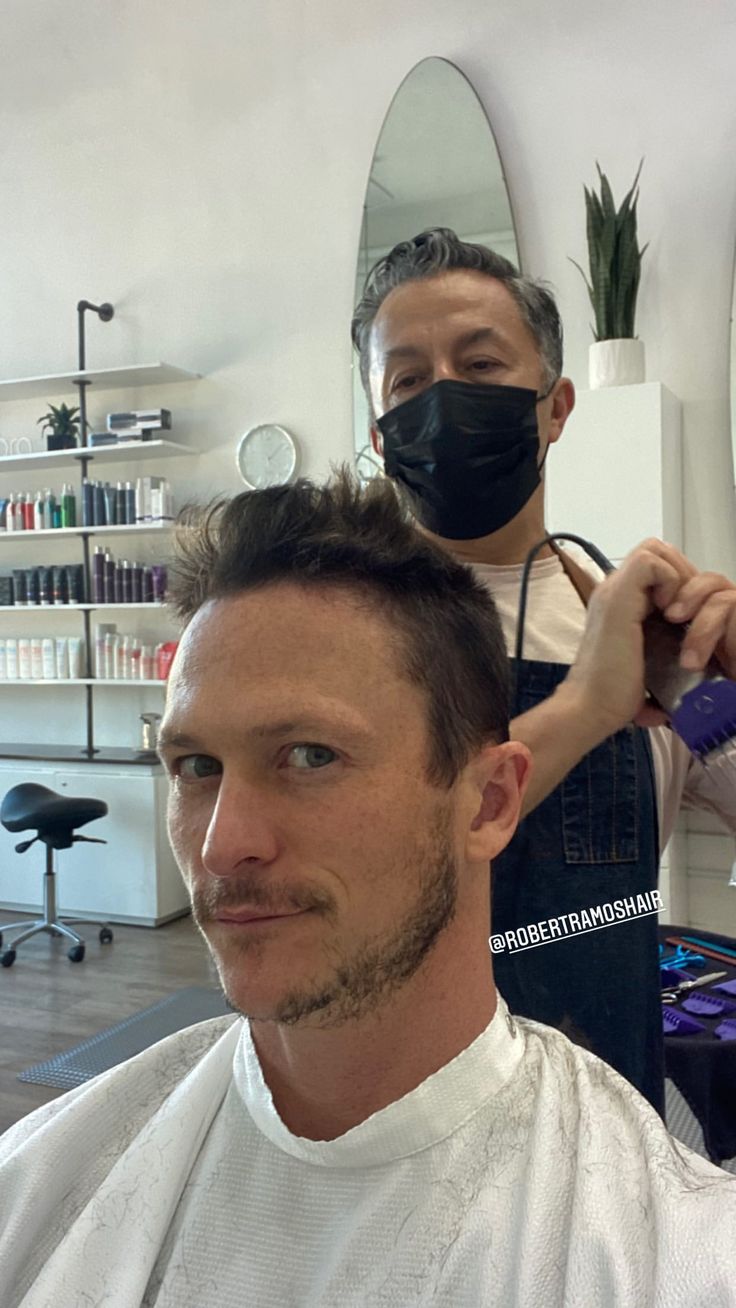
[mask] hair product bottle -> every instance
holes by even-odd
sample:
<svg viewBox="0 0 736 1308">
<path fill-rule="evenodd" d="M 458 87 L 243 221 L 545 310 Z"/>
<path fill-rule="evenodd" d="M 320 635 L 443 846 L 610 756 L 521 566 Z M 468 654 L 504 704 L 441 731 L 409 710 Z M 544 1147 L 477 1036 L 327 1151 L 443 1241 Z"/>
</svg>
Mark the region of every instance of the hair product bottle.
<svg viewBox="0 0 736 1308">
<path fill-rule="evenodd" d="M 68 637 L 69 661 L 69 671 L 70 679 L 80 679 L 84 676 L 83 665 L 83 642 L 82 638 L 76 637 Z"/>
<path fill-rule="evenodd" d="M 29 680 L 31 676 L 31 644 L 30 639 L 24 637 L 18 639 L 18 675 L 20 680 Z"/>
<path fill-rule="evenodd" d="M 67 637 L 56 637 L 55 644 L 56 678 L 60 680 L 64 680 L 69 678 L 69 665 Z"/>
<path fill-rule="evenodd" d="M 42 639 L 42 675 L 44 680 L 56 680 L 56 675 L 55 642 L 53 638 L 48 637 Z"/>
<path fill-rule="evenodd" d="M 8 680 L 17 680 L 19 673 L 18 642 L 17 638 L 6 638 L 6 675 Z"/>
<path fill-rule="evenodd" d="M 31 680 L 42 680 L 44 676 L 43 659 L 43 638 L 39 636 L 31 638 Z"/>
</svg>

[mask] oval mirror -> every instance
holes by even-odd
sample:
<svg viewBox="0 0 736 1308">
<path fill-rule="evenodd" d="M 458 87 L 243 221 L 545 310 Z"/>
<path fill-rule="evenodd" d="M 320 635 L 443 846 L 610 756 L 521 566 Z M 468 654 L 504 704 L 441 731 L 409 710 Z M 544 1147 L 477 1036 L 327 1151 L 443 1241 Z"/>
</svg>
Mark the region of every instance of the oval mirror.
<svg viewBox="0 0 736 1308">
<path fill-rule="evenodd" d="M 366 276 L 376 261 L 397 244 L 434 225 L 452 228 L 462 239 L 485 244 L 520 265 L 512 213 L 501 162 L 489 121 L 473 87 L 457 67 L 442 58 L 430 57 L 417 64 L 399 86 L 384 120 L 373 157 L 365 197 L 356 276 L 355 303 L 360 299 Z M 354 430 L 357 474 L 364 481 L 381 470 L 370 443 L 370 412 L 361 382 L 358 359 L 353 359 Z"/>
<path fill-rule="evenodd" d="M 730 421 L 732 454 L 732 476 L 735 489 L 736 489 L 736 265 L 735 263 L 732 293 L 731 326 L 730 331 Z"/>
</svg>

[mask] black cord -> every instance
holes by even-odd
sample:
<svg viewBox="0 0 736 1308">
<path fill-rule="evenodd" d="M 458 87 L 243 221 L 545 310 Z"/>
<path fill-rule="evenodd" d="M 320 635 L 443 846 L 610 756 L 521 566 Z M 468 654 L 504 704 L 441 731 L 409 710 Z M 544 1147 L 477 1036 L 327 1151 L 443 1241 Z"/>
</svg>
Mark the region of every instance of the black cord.
<svg viewBox="0 0 736 1308">
<path fill-rule="evenodd" d="M 532 565 L 539 551 L 546 545 L 558 540 L 565 540 L 579 545 L 598 566 L 607 574 L 614 571 L 614 567 L 604 554 L 592 543 L 579 536 L 567 533 L 556 532 L 547 535 L 527 553 L 522 574 L 519 602 L 514 658 L 518 661 L 522 659 L 523 638 L 529 579 Z"/>
<path fill-rule="evenodd" d="M 533 563 L 540 550 L 546 545 L 559 540 L 564 540 L 579 545 L 598 566 L 607 574 L 615 570 L 613 565 L 595 545 L 581 537 L 570 533 L 555 532 L 547 535 L 536 544 L 527 554 L 522 573 L 517 620 L 515 651 L 514 703 L 518 712 L 517 698 L 519 667 L 522 658 L 524 629 L 527 603 L 529 580 Z"/>
</svg>

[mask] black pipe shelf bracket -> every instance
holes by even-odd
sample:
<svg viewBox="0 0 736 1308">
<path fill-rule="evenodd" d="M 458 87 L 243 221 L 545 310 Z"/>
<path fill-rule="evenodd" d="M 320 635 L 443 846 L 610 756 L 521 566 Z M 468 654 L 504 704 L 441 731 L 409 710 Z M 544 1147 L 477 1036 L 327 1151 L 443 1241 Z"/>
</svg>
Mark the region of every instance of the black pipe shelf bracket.
<svg viewBox="0 0 736 1308">
<path fill-rule="evenodd" d="M 85 312 L 89 310 L 96 313 L 102 322 L 109 322 L 114 316 L 114 306 L 108 302 L 96 305 L 87 300 L 83 299 L 78 302 L 77 308 L 78 316 L 78 366 L 79 372 L 83 372 L 86 367 Z M 79 390 L 79 406 L 81 445 L 86 447 L 88 443 L 87 436 L 86 405 L 86 389 L 91 383 L 85 379 L 78 379 L 75 383 Z M 83 468 L 83 475 L 87 471 Z"/>
<path fill-rule="evenodd" d="M 78 370 L 83 373 L 86 366 L 85 311 L 95 312 L 102 322 L 109 322 L 114 316 L 114 306 L 107 301 L 97 305 L 83 298 L 77 303 L 78 321 Z M 91 382 L 85 378 L 79 378 L 74 380 L 79 392 L 79 414 L 81 448 L 88 448 L 88 434 L 86 392 Z M 94 744 L 94 727 L 93 686 L 89 684 L 85 687 L 86 695 L 86 756 L 91 759 L 97 751 Z M 91 613 L 86 609 L 83 614 L 85 645 L 85 676 L 91 678 L 92 669 Z M 86 600 L 91 599 L 91 563 L 88 535 L 82 537 L 83 550 L 84 596 Z M 88 474 L 89 456 L 80 458 L 81 485 L 80 490 L 80 504 L 82 500 L 83 486 Z"/>
</svg>

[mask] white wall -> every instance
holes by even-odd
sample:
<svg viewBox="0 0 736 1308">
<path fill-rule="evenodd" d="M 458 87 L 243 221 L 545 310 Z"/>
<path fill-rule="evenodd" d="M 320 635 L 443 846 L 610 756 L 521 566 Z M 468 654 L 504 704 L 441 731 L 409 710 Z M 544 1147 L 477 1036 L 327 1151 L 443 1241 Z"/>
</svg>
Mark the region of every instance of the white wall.
<svg viewBox="0 0 736 1308">
<path fill-rule="evenodd" d="M 704 562 L 736 563 L 729 460 L 727 367 L 736 177 L 731 167 L 736 29 L 727 0 L 652 0 L 645 6 L 625 0 L 616 7 L 579 0 L 552 7 L 543 0 L 422 1 L 421 5 L 378 0 L 364 9 L 329 0 L 261 6 L 229 0 L 187 2 L 7 0 L 4 6 L 4 74 L 0 88 L 0 286 L 0 334 L 3 376 L 64 367 L 74 360 L 75 301 L 81 295 L 110 297 L 119 310 L 114 323 L 90 332 L 90 361 L 109 364 L 160 355 L 207 373 L 207 440 L 224 448 L 211 476 L 229 477 L 231 437 L 246 421 L 277 414 L 300 430 L 309 446 L 308 471 L 317 475 L 350 450 L 349 319 L 364 184 L 382 117 L 396 86 L 411 65 L 430 52 L 454 59 L 472 80 L 491 117 L 508 174 L 525 267 L 556 285 L 567 325 L 569 370 L 584 385 L 589 312 L 583 283 L 566 256 L 584 257 L 582 183 L 593 181 L 596 157 L 621 193 L 643 153 L 640 235 L 651 243 L 644 267 L 639 327 L 647 343 L 649 373 L 685 401 L 690 478 L 687 527 L 690 551 Z"/>
<path fill-rule="evenodd" d="M 0 374 L 11 378 L 74 365 L 77 299 L 112 299 L 117 315 L 111 324 L 89 323 L 88 362 L 101 365 L 164 359 L 206 374 L 206 382 L 167 392 L 182 438 L 207 450 L 186 478 L 175 469 L 181 491 L 238 490 L 232 455 L 237 435 L 254 421 L 277 420 L 294 429 L 306 447 L 303 471 L 318 478 L 352 449 L 349 323 L 364 189 L 376 138 L 391 97 L 410 66 L 429 54 L 447 56 L 469 76 L 491 117 L 510 185 L 523 265 L 556 287 L 567 329 L 567 369 L 585 387 L 590 318 L 585 287 L 567 257 L 585 258 L 583 184 L 594 182 L 597 158 L 620 196 L 644 154 L 639 232 L 651 245 L 645 260 L 638 326 L 647 346 L 648 378 L 661 381 L 684 402 L 685 544 L 696 562 L 736 574 L 736 539 L 729 432 L 728 365 L 736 174 L 732 166 L 732 132 L 736 102 L 736 27 L 728 1 L 623 0 L 615 7 L 592 0 L 425 1 L 375 0 L 365 8 L 338 0 L 284 0 L 268 6 L 234 0 L 115 0 L 4 0 L 3 77 L 0 83 Z M 32 430 L 39 407 L 0 409 L 0 436 Z M 48 736 L 48 700 L 25 691 L 24 721 L 34 700 L 37 731 Z M 18 739 L 17 706 L 1 698 L 2 737 Z M 131 726 L 106 722 L 121 744 Z M 153 402 L 150 394 L 126 394 L 125 404 Z M 96 414 L 124 399 L 109 396 Z"/>
</svg>

